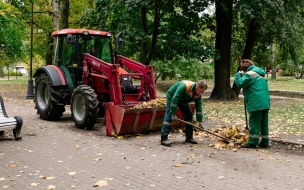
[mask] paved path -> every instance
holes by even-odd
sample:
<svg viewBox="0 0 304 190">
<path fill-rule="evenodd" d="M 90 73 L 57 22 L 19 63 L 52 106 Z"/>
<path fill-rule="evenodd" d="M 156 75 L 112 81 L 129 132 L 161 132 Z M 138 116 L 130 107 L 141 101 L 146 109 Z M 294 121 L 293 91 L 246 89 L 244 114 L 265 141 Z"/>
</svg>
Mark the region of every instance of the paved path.
<svg viewBox="0 0 304 190">
<path fill-rule="evenodd" d="M 0 140 L 0 188 L 21 190 L 32 189 L 58 189 L 62 190 L 69 189 L 113 189 L 117 190 L 126 189 L 184 189 L 194 190 L 199 189 L 281 189 L 304 190 L 304 160 L 302 154 L 285 154 L 272 149 L 243 150 L 239 149 L 235 152 L 228 150 L 218 151 L 207 146 L 214 141 L 207 138 L 199 137 L 195 138 L 200 142 L 196 147 L 188 144 L 183 144 L 184 138 L 181 134 L 172 134 L 171 138 L 175 141 L 173 147 L 165 147 L 160 145 L 160 134 L 155 134 L 133 137 L 126 139 L 111 138 L 105 135 L 105 127 L 101 118 L 94 130 L 82 130 L 75 127 L 67 110 L 61 121 L 53 122 L 40 120 L 36 114 L 32 100 L 16 101 L 12 99 L 5 99 L 5 105 L 9 116 L 19 115 L 23 118 L 24 124 L 22 132 L 23 141 Z M 104 187 L 93 187 L 98 182 Z"/>
</svg>

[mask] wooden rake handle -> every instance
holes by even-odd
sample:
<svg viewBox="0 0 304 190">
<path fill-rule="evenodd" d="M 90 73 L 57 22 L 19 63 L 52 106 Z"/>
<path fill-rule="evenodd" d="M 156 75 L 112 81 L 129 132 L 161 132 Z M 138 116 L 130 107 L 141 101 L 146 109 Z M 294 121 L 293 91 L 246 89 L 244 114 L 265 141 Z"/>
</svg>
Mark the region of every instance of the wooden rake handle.
<svg viewBox="0 0 304 190">
<path fill-rule="evenodd" d="M 224 142 L 229 143 L 229 139 L 226 138 L 216 134 L 210 131 L 203 129 L 202 129 L 199 127 L 189 122 L 179 119 L 176 119 L 179 121 L 192 126 L 202 131 L 206 131 L 205 132 L 215 136 L 223 140 Z"/>
</svg>

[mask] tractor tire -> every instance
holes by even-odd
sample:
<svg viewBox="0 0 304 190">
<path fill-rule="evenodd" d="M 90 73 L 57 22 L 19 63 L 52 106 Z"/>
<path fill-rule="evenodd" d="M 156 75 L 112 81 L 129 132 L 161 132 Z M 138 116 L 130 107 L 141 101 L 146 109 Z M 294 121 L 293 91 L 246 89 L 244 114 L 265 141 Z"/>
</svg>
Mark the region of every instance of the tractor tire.
<svg viewBox="0 0 304 190">
<path fill-rule="evenodd" d="M 35 107 L 37 110 L 37 114 L 40 114 L 40 118 L 46 120 L 57 120 L 61 117 L 62 117 L 63 113 L 65 110 L 65 104 L 59 103 L 62 99 L 62 93 L 65 89 L 65 87 L 55 87 L 51 86 L 51 82 L 49 78 L 46 74 L 41 74 L 36 78 L 35 85 L 35 97 L 34 101 L 35 103 Z"/>
<path fill-rule="evenodd" d="M 72 118 L 76 126 L 80 128 L 87 129 L 91 129 L 95 125 L 99 115 L 99 103 L 97 99 L 97 96 L 92 88 L 86 85 L 79 85 L 78 87 L 74 89 L 71 100 L 71 110 Z"/>
</svg>

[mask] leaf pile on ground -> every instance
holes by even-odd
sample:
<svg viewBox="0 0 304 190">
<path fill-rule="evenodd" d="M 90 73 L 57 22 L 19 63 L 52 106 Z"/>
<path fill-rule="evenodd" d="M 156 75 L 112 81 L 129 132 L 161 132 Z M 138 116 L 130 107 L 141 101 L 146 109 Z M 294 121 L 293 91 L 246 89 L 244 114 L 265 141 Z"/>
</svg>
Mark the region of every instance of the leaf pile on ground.
<svg viewBox="0 0 304 190">
<path fill-rule="evenodd" d="M 209 144 L 209 147 L 213 147 L 218 150 L 227 149 L 231 150 L 236 151 L 236 148 L 238 148 L 242 145 L 248 141 L 248 134 L 245 128 L 241 127 L 233 126 L 228 126 L 222 125 L 224 126 L 218 126 L 217 128 L 211 129 L 207 129 L 210 131 L 229 140 L 229 144 L 222 141 L 219 138 L 209 134 L 206 132 L 198 132 L 198 135 L 204 136 L 206 137 L 213 138 L 218 140 L 218 142 L 214 144 Z"/>
</svg>

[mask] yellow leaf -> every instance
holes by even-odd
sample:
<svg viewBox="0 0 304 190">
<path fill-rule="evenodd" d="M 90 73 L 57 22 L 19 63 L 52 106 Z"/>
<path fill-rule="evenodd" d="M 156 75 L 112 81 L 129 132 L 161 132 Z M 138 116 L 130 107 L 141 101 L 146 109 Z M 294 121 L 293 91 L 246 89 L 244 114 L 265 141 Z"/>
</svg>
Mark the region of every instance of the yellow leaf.
<svg viewBox="0 0 304 190">
<path fill-rule="evenodd" d="M 224 176 L 220 176 L 217 178 L 221 179 L 224 179 Z"/>
<path fill-rule="evenodd" d="M 11 164 L 10 167 L 12 168 L 14 168 L 19 167 L 15 164 Z"/>
<path fill-rule="evenodd" d="M 106 180 L 101 180 L 97 182 L 96 182 L 93 187 L 101 187 L 109 185 L 108 184 Z"/>
<path fill-rule="evenodd" d="M 55 189 L 56 187 L 53 185 L 48 185 L 46 188 L 46 189 L 51 190 Z"/>
<path fill-rule="evenodd" d="M 55 178 L 56 177 L 50 176 L 52 177 L 46 177 L 47 180 L 51 180 Z"/>
<path fill-rule="evenodd" d="M 30 186 L 35 187 L 39 185 L 41 183 L 32 182 L 34 183 L 30 183 Z"/>
<path fill-rule="evenodd" d="M 1 176 L 0 181 L 4 181 L 6 179 L 2 177 Z"/>
<path fill-rule="evenodd" d="M 70 175 L 75 175 L 77 173 L 75 172 L 70 172 L 66 174 Z"/>
<path fill-rule="evenodd" d="M 173 165 L 176 167 L 182 167 L 182 164 L 180 163 L 178 163 Z"/>
<path fill-rule="evenodd" d="M 5 189 L 9 187 L 9 185 L 8 185 L 4 186 L 1 186 Z"/>
</svg>

